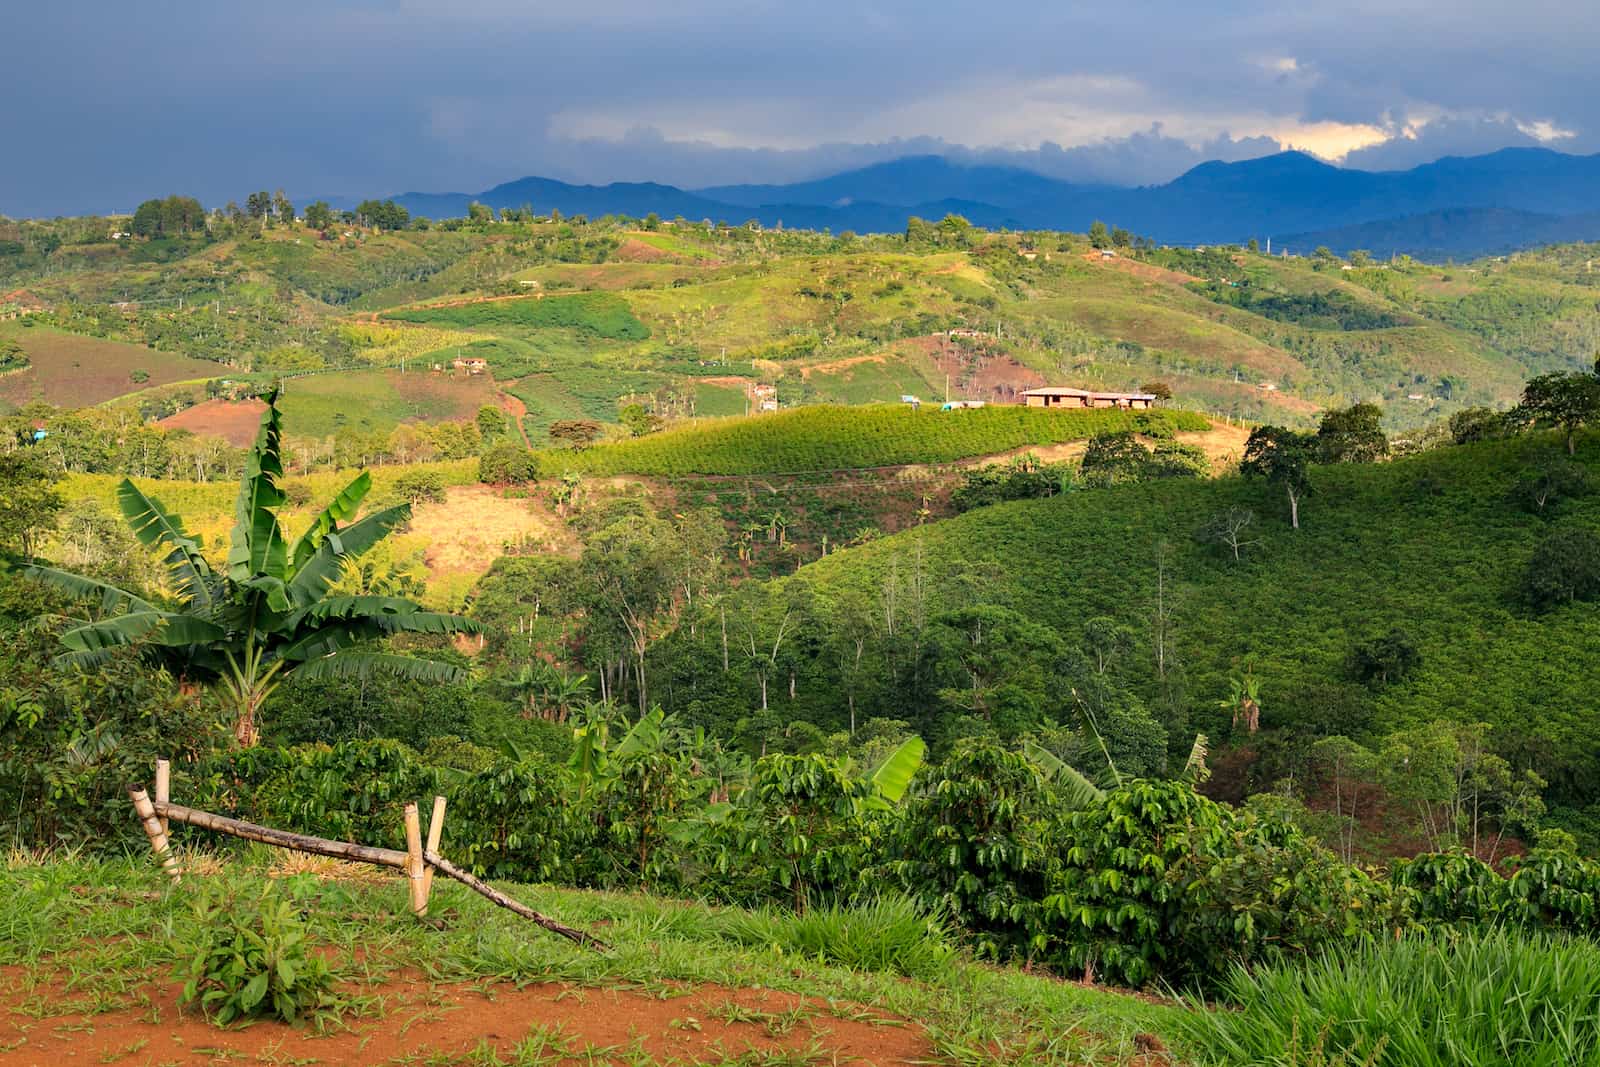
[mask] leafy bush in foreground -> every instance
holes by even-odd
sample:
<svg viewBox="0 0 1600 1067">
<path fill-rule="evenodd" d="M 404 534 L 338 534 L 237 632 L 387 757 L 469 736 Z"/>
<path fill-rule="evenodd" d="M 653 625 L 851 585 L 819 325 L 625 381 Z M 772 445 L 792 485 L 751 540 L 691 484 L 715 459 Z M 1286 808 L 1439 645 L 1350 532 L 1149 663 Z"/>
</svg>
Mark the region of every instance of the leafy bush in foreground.
<svg viewBox="0 0 1600 1067">
<path fill-rule="evenodd" d="M 1388 886 L 1347 865 L 1285 821 L 1221 805 L 1197 794 L 1186 782 L 1135 782 L 1107 795 L 1101 803 L 1071 815 L 1063 835 L 1061 862 L 1043 906 L 1046 922 L 1040 948 L 1059 969 L 1086 972 L 1121 984 L 1142 985 L 1158 978 L 1173 982 L 1210 980 L 1230 967 L 1303 956 L 1322 946 L 1360 938 L 1381 928 L 1392 912 Z"/>
<path fill-rule="evenodd" d="M 238 889 L 209 890 L 197 900 L 190 922 L 179 934 L 180 948 L 189 959 L 180 968 L 186 979 L 181 998 L 184 1003 L 197 1003 L 214 1022 L 223 1026 L 237 1019 L 271 1016 L 287 1022 L 308 1018 L 321 1022 L 338 1009 L 329 963 L 308 950 L 307 934 L 294 906 L 269 879 L 251 896 Z"/>
<path fill-rule="evenodd" d="M 1254 970 L 1234 969 L 1221 992 L 1238 1010 L 1195 1011 L 1174 1021 L 1192 1042 L 1202 1064 L 1364 1064 L 1380 1067 L 1587 1067 L 1600 1064 L 1600 947 L 1590 941 L 1523 935 L 1509 929 L 1454 935 L 1446 933 L 1378 941 L 1324 955 L 1309 966 L 1282 964 Z"/>
</svg>

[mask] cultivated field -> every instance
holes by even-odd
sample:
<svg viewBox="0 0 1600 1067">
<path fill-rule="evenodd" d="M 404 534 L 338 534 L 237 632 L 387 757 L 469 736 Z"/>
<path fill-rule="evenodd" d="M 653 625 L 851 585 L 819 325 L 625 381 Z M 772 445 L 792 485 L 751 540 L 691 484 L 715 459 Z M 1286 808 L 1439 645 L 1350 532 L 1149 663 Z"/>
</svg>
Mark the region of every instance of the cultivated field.
<svg viewBox="0 0 1600 1067">
<path fill-rule="evenodd" d="M 31 365 L 21 370 L 0 375 L 0 401 L 15 407 L 37 400 L 63 407 L 89 406 L 150 387 L 227 375 L 229 369 L 216 363 L 127 343 L 77 335 L 40 327 L 25 328 L 0 326 L 0 336 L 17 340 Z"/>
</svg>

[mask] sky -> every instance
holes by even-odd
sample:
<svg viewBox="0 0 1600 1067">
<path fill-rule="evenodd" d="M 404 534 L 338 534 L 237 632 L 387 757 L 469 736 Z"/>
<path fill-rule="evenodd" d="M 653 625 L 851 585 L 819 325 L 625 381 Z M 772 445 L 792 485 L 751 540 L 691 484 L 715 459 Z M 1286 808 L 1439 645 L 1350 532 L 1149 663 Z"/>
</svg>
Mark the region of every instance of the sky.
<svg viewBox="0 0 1600 1067">
<path fill-rule="evenodd" d="M 985 0 L 981 3 L 794 0 L 282 0 L 267 6 L 212 0 L 5 2 L 6 59 L 0 68 L 0 215 L 29 216 L 129 210 L 144 198 L 183 192 L 210 206 L 281 186 L 293 197 L 386 195 L 410 190 L 475 192 L 528 174 L 580 182 L 653 180 L 683 186 L 802 180 L 913 153 L 1014 164 L 1064 179 L 1117 184 L 1163 183 L 1203 160 L 1249 158 L 1295 146 L 1342 165 L 1385 170 L 1515 145 L 1600 153 L 1599 19 L 1592 0 L 1123 0 Z"/>
</svg>

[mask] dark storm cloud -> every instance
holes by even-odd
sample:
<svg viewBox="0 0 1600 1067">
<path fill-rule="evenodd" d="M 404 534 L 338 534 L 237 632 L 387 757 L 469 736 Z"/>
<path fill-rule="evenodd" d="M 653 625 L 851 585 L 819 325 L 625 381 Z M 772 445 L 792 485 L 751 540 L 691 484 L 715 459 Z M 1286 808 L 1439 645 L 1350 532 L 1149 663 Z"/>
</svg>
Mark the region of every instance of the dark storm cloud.
<svg viewBox="0 0 1600 1067">
<path fill-rule="evenodd" d="M 479 188 L 531 172 L 580 181 L 651 178 L 682 185 L 791 180 L 918 151 L 1021 164 L 1076 181 L 1160 182 L 1207 158 L 1240 158 L 1295 143 L 1363 167 L 1407 166 L 1441 154 L 1539 142 L 1568 151 L 1600 150 L 1600 110 L 1588 61 L 1600 39 L 1600 22 L 1570 0 L 1491 4 L 1485 0 L 1326 0 L 1322 3 L 1147 0 L 1112 5 L 1008 0 L 909 3 L 609 0 L 572 4 L 498 0 L 287 0 L 271 6 L 176 0 L 119 6 L 102 0 L 56 0 L 7 12 L 7 60 L 0 68 L 0 210 L 14 215 L 127 208 L 145 196 L 187 190 L 212 203 L 281 184 L 296 196 Z"/>
</svg>

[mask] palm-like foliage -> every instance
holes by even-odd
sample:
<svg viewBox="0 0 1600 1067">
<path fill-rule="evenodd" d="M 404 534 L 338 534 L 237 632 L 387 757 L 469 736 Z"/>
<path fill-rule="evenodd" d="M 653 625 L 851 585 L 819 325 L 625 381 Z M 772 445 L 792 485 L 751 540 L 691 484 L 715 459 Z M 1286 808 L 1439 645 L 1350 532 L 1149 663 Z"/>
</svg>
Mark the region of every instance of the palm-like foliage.
<svg viewBox="0 0 1600 1067">
<path fill-rule="evenodd" d="M 476 623 L 458 616 L 423 611 L 409 600 L 395 597 L 329 595 L 347 566 L 409 518 L 408 504 L 375 511 L 353 522 L 372 483 L 363 471 L 328 504 L 294 543 L 286 540 L 276 513 L 286 499 L 281 487 L 280 418 L 272 392 L 240 484 L 230 548 L 224 569 L 214 570 L 179 520 L 127 479 L 117 489 L 118 505 L 142 545 L 162 548 L 173 595 L 166 604 L 93 579 L 42 566 L 29 566 L 25 574 L 99 606 L 93 614 L 62 634 L 63 661 L 87 667 L 101 663 L 119 647 L 136 645 L 184 679 L 213 683 L 236 716 L 235 733 L 242 746 L 257 743 L 261 706 L 285 678 L 365 677 L 380 673 L 433 684 L 460 680 L 460 667 L 384 652 L 373 643 L 396 633 L 448 634 L 477 631 Z"/>
</svg>

